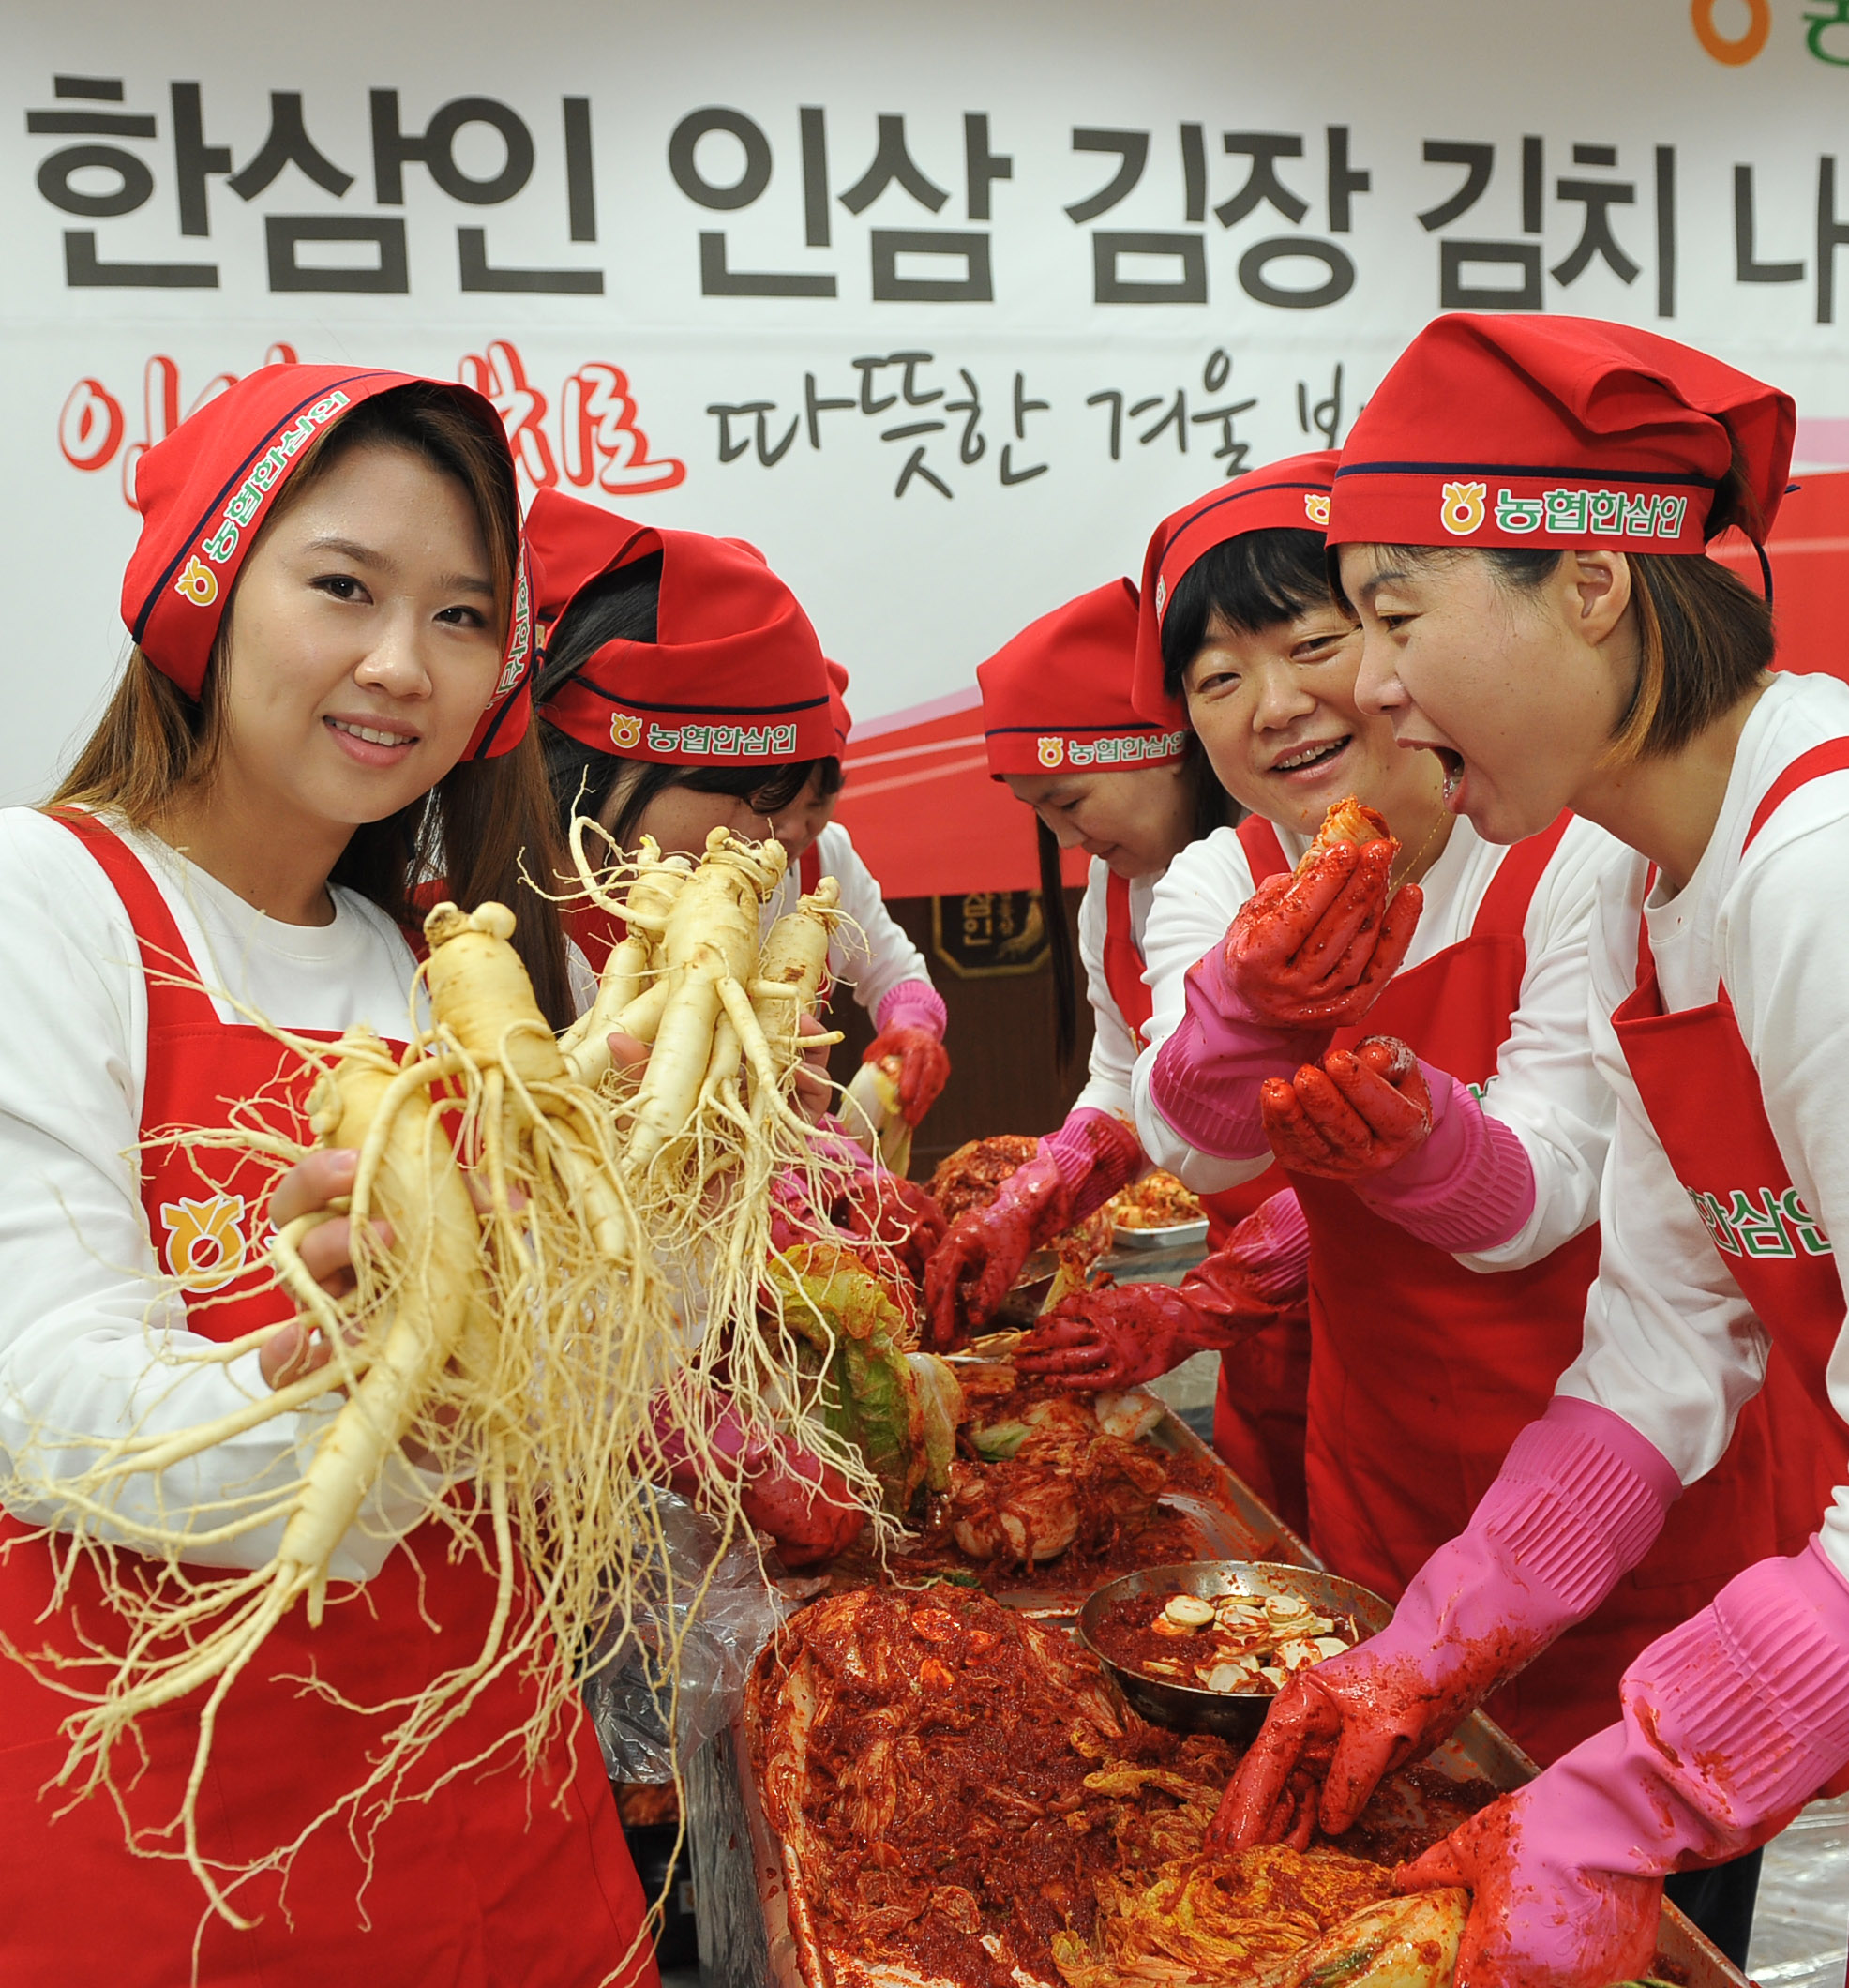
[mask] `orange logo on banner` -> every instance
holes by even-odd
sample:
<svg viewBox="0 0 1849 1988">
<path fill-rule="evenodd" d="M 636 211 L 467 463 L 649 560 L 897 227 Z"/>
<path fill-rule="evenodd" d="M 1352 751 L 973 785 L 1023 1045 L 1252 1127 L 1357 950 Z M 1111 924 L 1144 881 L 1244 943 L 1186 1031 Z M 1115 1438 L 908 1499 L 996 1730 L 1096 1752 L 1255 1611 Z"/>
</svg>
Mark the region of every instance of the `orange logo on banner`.
<svg viewBox="0 0 1849 1988">
<path fill-rule="evenodd" d="M 215 1290 L 234 1279 L 245 1267 L 247 1245 L 241 1226 L 246 1209 L 243 1197 L 220 1194 L 202 1201 L 182 1197 L 176 1203 L 163 1203 L 159 1212 L 168 1235 L 164 1251 L 168 1272 L 183 1289 L 200 1294 Z"/>
<path fill-rule="evenodd" d="M 218 577 L 194 555 L 174 583 L 174 590 L 194 605 L 203 608 L 210 607 L 218 598 Z"/>
<path fill-rule="evenodd" d="M 1691 14 L 1695 35 L 1706 53 L 1715 61 L 1727 66 L 1741 66 L 1755 60 L 1766 45 L 1771 23 L 1769 0 L 1745 0 L 1748 19 L 1744 32 L 1730 39 L 1720 32 L 1715 22 L 1716 0 L 1691 0 Z"/>
<path fill-rule="evenodd" d="M 1480 528 L 1484 520 L 1486 487 L 1482 482 L 1447 482 L 1442 487 L 1441 522 L 1446 530 L 1455 535 L 1468 535 Z"/>
</svg>

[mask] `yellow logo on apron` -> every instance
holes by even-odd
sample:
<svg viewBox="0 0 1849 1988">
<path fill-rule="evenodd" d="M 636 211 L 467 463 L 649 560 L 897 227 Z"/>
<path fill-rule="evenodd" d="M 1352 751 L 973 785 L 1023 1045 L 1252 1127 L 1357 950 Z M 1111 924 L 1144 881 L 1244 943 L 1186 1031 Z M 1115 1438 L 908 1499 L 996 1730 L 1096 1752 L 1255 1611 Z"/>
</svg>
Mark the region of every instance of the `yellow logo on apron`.
<svg viewBox="0 0 1849 1988">
<path fill-rule="evenodd" d="M 241 1226 L 246 1212 L 243 1197 L 220 1193 L 201 1201 L 186 1197 L 161 1205 L 160 1213 L 167 1234 L 163 1252 L 168 1271 L 183 1290 L 195 1293 L 212 1292 L 233 1280 L 245 1267 L 248 1244 Z"/>
</svg>

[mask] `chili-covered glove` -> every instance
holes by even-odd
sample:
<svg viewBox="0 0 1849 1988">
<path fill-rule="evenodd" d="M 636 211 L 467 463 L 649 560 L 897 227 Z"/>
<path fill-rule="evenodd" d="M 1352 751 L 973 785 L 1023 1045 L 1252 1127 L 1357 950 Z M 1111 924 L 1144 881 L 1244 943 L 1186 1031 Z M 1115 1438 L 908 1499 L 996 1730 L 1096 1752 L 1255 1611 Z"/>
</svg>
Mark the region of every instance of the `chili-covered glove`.
<svg viewBox="0 0 1849 1988">
<path fill-rule="evenodd" d="M 894 986 L 880 1001 L 876 1017 L 879 1032 L 862 1058 L 864 1062 L 898 1060 L 897 1083 L 901 1113 L 908 1123 L 916 1127 L 942 1092 L 951 1071 L 951 1062 L 942 1042 L 948 1014 L 942 999 L 928 983 L 912 979 Z"/>
<path fill-rule="evenodd" d="M 1150 1076 L 1150 1100 L 1170 1128 L 1197 1152 L 1214 1158 L 1256 1163 L 1270 1147 L 1261 1113 L 1260 1087 L 1324 1056 L 1335 1028 L 1357 1020 L 1403 960 L 1423 902 L 1418 887 L 1407 886 L 1387 903 L 1386 882 L 1394 845 L 1383 839 L 1359 849 L 1344 842 L 1324 852 L 1301 877 L 1267 878 L 1234 920 L 1225 942 L 1187 971 L 1183 1017 L 1158 1048 Z"/>
<path fill-rule="evenodd" d="M 1188 1275 L 1178 1288 L 1139 1283 L 1073 1295 L 1038 1321 L 1014 1355 L 1017 1371 L 1076 1392 L 1124 1389 L 1153 1379 L 1200 1350 L 1227 1350 L 1302 1301 L 1307 1292 L 1309 1244 L 1307 1226 L 1293 1192 L 1275 1194 L 1232 1230 L 1226 1244 Z"/>
<path fill-rule="evenodd" d="M 1493 1249 L 1520 1232 L 1535 1208 L 1535 1181 L 1527 1152 L 1513 1130 L 1488 1114 L 1466 1086 L 1421 1061 L 1396 1037 L 1375 1036 L 1300 1069 L 1290 1082 L 1269 1078 L 1261 1088 L 1261 1111 L 1272 1151 L 1288 1170 L 1350 1182 L 1361 1202 L 1417 1238 L 1451 1253 Z"/>
<path fill-rule="evenodd" d="M 1001 1181 L 992 1200 L 961 1215 L 925 1267 L 928 1348 L 944 1351 L 985 1327 L 1006 1297 L 1029 1255 L 1106 1201 L 1142 1169 L 1146 1163 L 1136 1137 L 1122 1122 L 1102 1111 L 1075 1109 L 1057 1132 L 1039 1140 L 1034 1156 Z"/>
<path fill-rule="evenodd" d="M 1321 852 L 1300 875 L 1271 877 L 1260 884 L 1234 920 L 1224 945 L 1226 981 L 1244 1012 L 1256 1020 L 1289 1029 L 1342 1027 L 1358 1022 L 1404 959 L 1423 903 L 1418 886 L 1405 886 L 1388 901 L 1389 878 L 1397 845 L 1384 837 L 1360 846 L 1340 841 Z"/>
<path fill-rule="evenodd" d="M 922 1285 L 926 1266 L 948 1230 L 941 1208 L 925 1187 L 882 1168 L 864 1167 L 849 1177 L 846 1188 L 830 1214 L 835 1227 L 852 1239 L 889 1250 L 914 1281 Z"/>
<path fill-rule="evenodd" d="M 772 1535 L 785 1566 L 793 1568 L 830 1559 L 853 1544 L 866 1520 L 840 1471 L 787 1438 L 748 1429 L 730 1405 L 718 1408 L 707 1423 L 707 1449 L 697 1452 L 684 1430 L 669 1425 L 665 1403 L 654 1415 L 657 1456 L 671 1489 L 697 1499 L 703 1485 L 714 1480 L 739 1485 L 742 1510 L 752 1526 Z"/>
<path fill-rule="evenodd" d="M 1456 1973 L 1458 1988 L 1599 1988 L 1616 1979 L 1643 1973 L 1653 1953 L 1663 1874 L 1731 1860 L 1767 1841 L 1849 1761 L 1849 1587 L 1814 1538 L 1801 1554 L 1758 1562 L 1730 1582 L 1710 1605 L 1646 1648 L 1627 1669 L 1620 1687 L 1621 1720 L 1574 1748 L 1526 1787 L 1492 1805 L 1395 1875 L 1405 1890 L 1464 1883 L 1475 1893 Z"/>
<path fill-rule="evenodd" d="M 1556 1395 L 1541 1418 L 1520 1434 L 1464 1533 L 1437 1550 L 1415 1576 L 1384 1632 L 1286 1682 L 1228 1789 L 1209 1835 L 1214 1847 L 1244 1848 L 1268 1840 L 1306 1843 L 1315 1822 L 1332 1836 L 1349 1828 L 1382 1778 L 1441 1741 L 1467 1713 L 1601 1602 L 1651 1546 L 1681 1486 L 1666 1458 L 1623 1419 L 1594 1404 Z"/>
</svg>

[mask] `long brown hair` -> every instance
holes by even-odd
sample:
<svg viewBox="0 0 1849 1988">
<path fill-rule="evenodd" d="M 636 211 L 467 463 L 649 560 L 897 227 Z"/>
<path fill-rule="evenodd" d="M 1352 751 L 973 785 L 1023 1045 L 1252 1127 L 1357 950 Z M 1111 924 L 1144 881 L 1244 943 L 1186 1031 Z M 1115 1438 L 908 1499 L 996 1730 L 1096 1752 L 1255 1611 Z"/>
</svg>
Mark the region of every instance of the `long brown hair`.
<svg viewBox="0 0 1849 1988">
<path fill-rule="evenodd" d="M 564 867 L 536 726 L 519 746 L 497 759 L 459 761 L 430 791 L 392 815 L 356 828 L 328 879 L 370 900 L 402 926 L 421 924 L 418 887 L 441 878 L 448 894 L 467 907 L 493 898 L 518 909 L 514 943 L 531 976 L 541 1009 L 555 1028 L 566 1025 L 573 1011 L 564 935 L 555 906 L 524 882 L 520 866 L 542 884 Z M 189 698 L 136 648 L 98 726 L 47 805 L 111 809 L 137 828 L 157 832 L 178 800 L 210 784 L 227 740 L 220 686 L 228 652 L 231 609 L 228 604 L 199 700 Z M 406 448 L 458 485 L 469 498 L 490 561 L 499 626 L 505 638 L 519 545 L 519 497 L 504 449 L 444 388 L 433 383 L 402 387 L 367 400 L 305 452 L 264 529 L 354 448 L 369 444 Z"/>
</svg>

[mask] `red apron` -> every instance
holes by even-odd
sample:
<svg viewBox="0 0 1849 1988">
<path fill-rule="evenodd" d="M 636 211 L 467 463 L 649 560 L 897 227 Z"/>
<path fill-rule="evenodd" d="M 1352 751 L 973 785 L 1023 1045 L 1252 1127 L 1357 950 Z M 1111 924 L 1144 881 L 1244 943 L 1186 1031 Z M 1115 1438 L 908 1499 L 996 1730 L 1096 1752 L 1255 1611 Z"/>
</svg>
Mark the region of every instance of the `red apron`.
<svg viewBox="0 0 1849 1988">
<path fill-rule="evenodd" d="M 1597 1273 L 1600 1236 L 1594 1227 L 1526 1270 L 1480 1274 L 1373 1212 L 1341 1183 L 1292 1175 L 1311 1227 L 1312 1351 L 1307 1455 L 1312 1542 L 1335 1570 L 1395 1600 L 1431 1552 L 1463 1529 L 1519 1431 L 1541 1414 L 1582 1343 L 1586 1295 Z M 1562 1637 L 1486 1708 L 1543 1764 L 1610 1722 L 1623 1668 L 1650 1640 L 1704 1605 L 1731 1575 L 1775 1547 L 1771 1390 L 1743 1418 L 1717 1471 L 1680 1499 L 1654 1549 L 1592 1617 Z M 1337 1032 L 1336 1047 L 1349 1047 L 1368 1033 L 1392 1033 L 1458 1080 L 1481 1088 L 1493 1076 L 1518 1002 L 1526 961 L 1524 927 L 1532 895 L 1567 829 L 1566 816 L 1546 832 L 1507 851 L 1466 938 L 1391 980 L 1359 1028 Z M 1808 1423 L 1802 1401 L 1781 1401 L 1782 1432 Z M 1254 880 L 1289 866 L 1279 847 Z"/>
<path fill-rule="evenodd" d="M 1293 1529 L 1303 1533 L 1308 1524 L 1303 1462 L 1310 1339 L 1307 1308 L 1299 1306 L 1224 1355 L 1214 1408 L 1213 1439 L 1217 1453 Z M 1144 979 L 1145 962 L 1133 932 L 1129 881 L 1111 871 L 1106 884 L 1106 920 L 1103 956 L 1105 982 L 1139 1052 L 1146 1046 L 1145 1033 L 1152 1010 L 1152 995 Z M 1201 1200 L 1209 1220 L 1209 1248 L 1219 1250 L 1235 1226 L 1287 1183 L 1279 1169 L 1272 1166 L 1255 1179 Z"/>
<path fill-rule="evenodd" d="M 1665 1014 L 1646 925 L 1640 915 L 1638 985 L 1612 1017 L 1620 1046 L 1669 1164 L 1693 1202 L 1722 1260 L 1772 1341 L 1766 1391 L 1800 1392 L 1812 1408 L 1813 1443 L 1781 1453 L 1779 1499 L 1781 1542 L 1775 1550 L 1788 1551 L 1814 1528 L 1844 1474 L 1845 1434 L 1826 1385 L 1825 1370 L 1844 1323 L 1844 1295 L 1831 1243 L 1798 1195 L 1765 1110 L 1758 1077 L 1723 986 L 1707 1006 Z M 1786 768 L 1761 801 L 1745 836 L 1743 854 L 1777 807 L 1797 789 L 1825 775 L 1849 770 L 1849 739 L 1838 739 L 1806 752 Z"/>
<path fill-rule="evenodd" d="M 340 1821 L 320 1828 L 298 1855 L 283 1896 L 273 1875 L 240 1888 L 233 1902 L 261 1923 L 247 1933 L 208 1919 L 197 1952 L 201 1988 L 296 1988 L 303 1982 L 380 1981 L 399 1988 L 594 1988 L 617 1967 L 643 1919 L 643 1902 L 588 1721 L 579 1712 L 532 1778 L 506 1758 L 433 1785 L 521 1720 L 530 1695 L 518 1675 L 501 1678 L 431 1748 L 377 1835 L 370 1882 Z M 300 1604 L 285 1618 L 224 1702 L 197 1815 L 204 1855 L 243 1864 L 287 1842 L 360 1778 L 378 1724 L 301 1691 L 310 1669 L 362 1706 L 415 1695 L 435 1673 L 479 1649 L 494 1603 L 493 1580 L 474 1558 L 452 1553 L 447 1529 L 427 1523 L 359 1589 L 333 1592 L 322 1627 L 309 1632 Z M 67 1751 L 56 1728 L 72 1708 L 16 1663 L 0 1659 L 0 1976 L 10 1988 L 187 1988 L 204 1897 L 183 1862 L 128 1854 L 118 1811 L 101 1792 L 56 1816 L 60 1791 L 39 1798 Z M 156 976 L 193 971 L 185 944 L 153 881 L 126 844 L 94 821 L 69 819 L 123 898 L 148 967 L 147 1072 L 142 1130 L 226 1124 L 228 1101 L 300 1093 L 284 1051 L 257 1028 L 221 1023 L 203 992 Z M 287 1311 L 255 1260 L 269 1167 L 206 1150 L 187 1155 L 155 1145 L 143 1151 L 143 1199 L 158 1255 L 188 1290 L 190 1329 L 216 1341 L 233 1338 Z M 0 1633 L 23 1651 L 77 1649 L 79 1634 L 118 1648 L 121 1628 L 85 1566 L 53 1610 L 53 1556 L 28 1527 L 0 1514 Z M 147 1762 L 125 1793 L 129 1819 L 149 1836 L 176 1814 L 191 1762 L 201 1694 L 142 1717 L 134 1730 Z M 625 1980 L 654 1984 L 652 1956 Z M 134 1743 L 123 1747 L 117 1771 L 128 1780 Z"/>
</svg>

